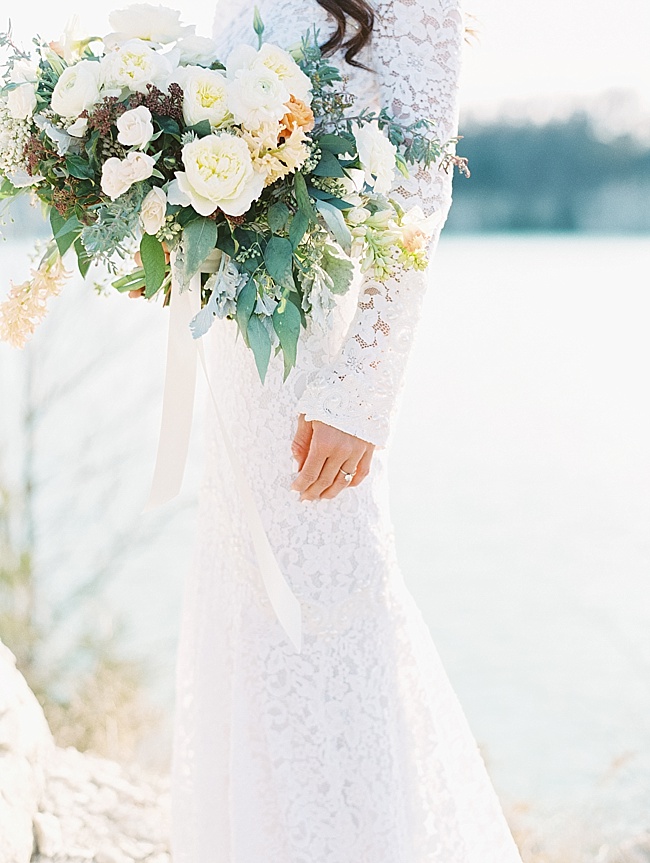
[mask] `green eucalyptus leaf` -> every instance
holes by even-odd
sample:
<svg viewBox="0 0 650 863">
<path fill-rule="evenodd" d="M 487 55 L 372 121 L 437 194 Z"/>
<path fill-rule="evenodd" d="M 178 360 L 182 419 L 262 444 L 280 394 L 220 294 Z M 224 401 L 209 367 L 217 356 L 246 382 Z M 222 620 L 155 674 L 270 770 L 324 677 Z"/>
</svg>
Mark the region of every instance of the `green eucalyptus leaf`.
<svg viewBox="0 0 650 863">
<path fill-rule="evenodd" d="M 294 190 L 299 210 L 313 223 L 317 222 L 317 215 L 311 202 L 304 176 L 299 171 L 294 176 Z"/>
<path fill-rule="evenodd" d="M 293 247 L 290 239 L 274 236 L 267 243 L 264 253 L 264 259 L 267 270 L 272 279 L 278 284 L 284 287 L 290 288 L 294 288 L 293 269 Z"/>
<path fill-rule="evenodd" d="M 203 120 L 198 123 L 192 126 L 188 127 L 188 131 L 193 132 L 200 138 L 208 136 L 212 133 L 212 129 L 209 120 Z"/>
<path fill-rule="evenodd" d="M 145 274 L 145 296 L 148 298 L 152 297 L 160 288 L 164 280 L 166 273 L 165 253 L 161 242 L 154 236 L 144 232 L 141 240 L 140 247 L 140 253 Z"/>
<path fill-rule="evenodd" d="M 282 231 L 286 225 L 290 215 L 290 211 L 286 204 L 281 201 L 278 201 L 269 207 L 268 214 L 268 222 L 272 233 L 276 234 Z"/>
<path fill-rule="evenodd" d="M 309 226 L 309 218 L 304 214 L 302 210 L 298 210 L 293 217 L 289 229 L 289 239 L 294 249 L 297 248 Z"/>
<path fill-rule="evenodd" d="M 254 355 L 255 361 L 261 381 L 263 384 L 270 359 L 271 351 L 271 340 L 268 332 L 260 317 L 256 315 L 252 315 L 248 322 L 247 332 L 249 345 Z"/>
<path fill-rule="evenodd" d="M 216 246 L 217 236 L 217 226 L 215 221 L 208 218 L 202 217 L 191 222 L 184 228 L 182 242 L 185 255 L 185 276 L 188 281 L 199 269 L 204 260 Z"/>
<path fill-rule="evenodd" d="M 348 227 L 340 210 L 328 202 L 317 200 L 316 207 L 321 214 L 328 228 L 336 240 L 347 254 L 351 255 L 352 235 Z"/>
<path fill-rule="evenodd" d="M 301 317 L 300 312 L 294 304 L 286 299 L 282 299 L 274 311 L 272 319 L 274 328 L 278 336 L 283 353 L 284 363 L 284 372 L 285 380 L 291 368 L 296 364 L 297 347 L 301 328 Z"/>
</svg>

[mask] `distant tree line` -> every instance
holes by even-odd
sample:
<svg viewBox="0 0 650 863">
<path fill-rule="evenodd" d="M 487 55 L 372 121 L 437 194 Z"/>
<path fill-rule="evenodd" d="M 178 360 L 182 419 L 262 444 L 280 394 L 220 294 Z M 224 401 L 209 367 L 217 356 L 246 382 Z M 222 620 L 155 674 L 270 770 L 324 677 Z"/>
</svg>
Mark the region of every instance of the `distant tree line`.
<svg viewBox="0 0 650 863">
<path fill-rule="evenodd" d="M 458 232 L 524 231 L 587 232 L 650 232 L 650 144 L 644 145 L 628 136 L 605 142 L 598 136 L 588 115 L 577 113 L 566 120 L 537 125 L 531 122 L 498 122 L 487 125 L 469 125 L 462 129 L 464 137 L 458 146 L 458 153 L 468 157 L 472 175 L 469 180 L 457 175 L 454 181 L 454 203 L 447 224 L 447 230 Z"/>
</svg>

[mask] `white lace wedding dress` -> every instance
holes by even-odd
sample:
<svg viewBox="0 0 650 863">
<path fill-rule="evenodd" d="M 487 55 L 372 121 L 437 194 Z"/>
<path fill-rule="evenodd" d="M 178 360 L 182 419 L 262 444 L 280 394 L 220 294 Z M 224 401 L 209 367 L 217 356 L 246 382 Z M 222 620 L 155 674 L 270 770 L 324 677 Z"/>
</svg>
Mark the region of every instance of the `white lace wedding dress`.
<svg viewBox="0 0 650 863">
<path fill-rule="evenodd" d="M 425 625 L 398 569 L 388 508 L 386 464 L 389 429 L 428 277 L 412 272 L 381 286 L 367 278 L 340 302 L 327 337 L 315 330 L 300 346 L 298 365 L 284 385 L 280 357 L 273 359 L 264 387 L 260 384 L 251 354 L 237 338 L 234 322 L 218 321 L 208 335 L 210 374 L 228 426 L 240 454 L 277 559 L 303 610 L 303 648 L 299 655 L 290 644 L 271 607 L 260 578 L 234 480 L 214 418 L 209 414 L 207 465 L 200 501 L 199 542 L 194 566 L 186 582 L 177 671 L 178 681 L 173 766 L 173 850 L 175 863 L 521 863 L 474 740 Z M 423 115 L 435 118 L 442 139 L 456 133 L 458 76 L 464 27 L 457 0 L 379 0 L 373 43 L 360 57 L 375 73 L 348 67 L 349 87 L 361 106 L 384 104 L 405 121 Z M 367 480 L 333 499 L 301 504 L 289 487 L 296 471 L 290 448 L 299 411 L 379 445 Z M 325 40 L 334 21 L 314 0 L 260 0 L 266 38 L 289 47 L 315 22 Z M 451 201 L 451 179 L 443 171 L 420 171 L 412 182 L 398 184 L 395 196 L 445 217 Z M 225 0 L 217 10 L 215 34 L 224 54 L 240 40 L 254 43 L 252 0 Z"/>
</svg>

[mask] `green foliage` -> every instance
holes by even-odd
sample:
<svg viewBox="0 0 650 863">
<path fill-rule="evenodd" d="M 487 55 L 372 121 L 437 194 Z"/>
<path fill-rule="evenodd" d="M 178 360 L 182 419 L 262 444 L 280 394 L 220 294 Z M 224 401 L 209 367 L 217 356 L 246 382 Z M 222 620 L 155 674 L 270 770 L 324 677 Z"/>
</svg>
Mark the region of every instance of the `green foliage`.
<svg viewBox="0 0 650 863">
<path fill-rule="evenodd" d="M 217 225 L 214 220 L 201 217 L 189 223 L 184 229 L 182 242 L 185 256 L 184 276 L 188 281 L 199 269 L 203 262 L 216 246 L 217 238 Z"/>
<path fill-rule="evenodd" d="M 287 288 L 295 288 L 293 276 L 293 246 L 289 239 L 281 237 L 273 236 L 268 242 L 264 251 L 264 261 L 268 272 L 271 277 L 277 284 Z"/>
<path fill-rule="evenodd" d="M 258 373 L 263 384 L 271 355 L 271 340 L 267 329 L 261 318 L 257 315 L 253 314 L 249 319 L 247 327 L 248 343 L 253 352 Z"/>
<path fill-rule="evenodd" d="M 104 203 L 93 209 L 97 221 L 84 227 L 81 234 L 82 241 L 89 255 L 99 261 L 103 261 L 111 271 L 115 270 L 110 258 L 116 254 L 123 258 L 131 252 L 126 241 L 134 236 L 139 229 L 139 216 L 141 203 L 148 190 L 146 184 L 139 183 L 132 186 L 129 190 L 114 201 Z"/>
<path fill-rule="evenodd" d="M 160 241 L 154 236 L 144 232 L 140 244 L 140 251 L 145 277 L 145 297 L 150 298 L 160 289 L 164 281 L 167 271 L 164 249 Z"/>
<path fill-rule="evenodd" d="M 290 370 L 296 364 L 297 348 L 301 326 L 301 313 L 294 303 L 283 297 L 274 311 L 272 318 L 274 330 L 278 336 L 283 353 L 284 363 L 284 377 L 286 378 Z"/>
<path fill-rule="evenodd" d="M 288 221 L 290 214 L 289 209 L 285 203 L 280 200 L 269 207 L 267 215 L 269 227 L 273 234 L 277 234 L 284 230 Z"/>
<path fill-rule="evenodd" d="M 55 241 L 60 255 L 63 256 L 67 251 L 75 242 L 80 235 L 83 227 L 80 221 L 74 215 L 66 221 L 55 208 L 50 209 L 50 221 Z"/>
<path fill-rule="evenodd" d="M 257 291 L 255 283 L 251 276 L 239 292 L 236 303 L 237 307 L 236 314 L 236 320 L 245 342 L 248 346 L 248 324 L 257 300 Z"/>
</svg>

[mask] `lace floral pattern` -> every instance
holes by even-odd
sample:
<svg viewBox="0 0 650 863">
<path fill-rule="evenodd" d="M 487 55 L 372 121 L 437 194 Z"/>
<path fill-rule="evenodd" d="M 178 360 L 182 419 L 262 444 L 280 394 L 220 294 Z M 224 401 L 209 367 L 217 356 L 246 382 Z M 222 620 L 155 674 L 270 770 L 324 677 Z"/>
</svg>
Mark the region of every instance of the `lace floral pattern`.
<svg viewBox="0 0 650 863">
<path fill-rule="evenodd" d="M 472 735 L 421 616 L 403 582 L 396 560 L 388 505 L 387 448 L 376 451 L 369 478 L 333 499 L 301 504 L 289 487 L 295 474 L 290 449 L 299 410 L 372 441 L 385 442 L 426 284 L 426 275 L 411 273 L 382 286 L 357 278 L 356 289 L 340 298 L 327 333 L 314 329 L 300 345 L 298 364 L 283 384 L 280 357 L 273 359 L 262 387 L 251 356 L 230 321 L 217 321 L 205 339 L 212 382 L 280 565 L 303 609 L 303 650 L 296 655 L 272 611 L 261 582 L 234 481 L 216 425 L 208 408 L 206 426 L 207 457 L 199 508 L 198 541 L 194 564 L 186 578 L 177 666 L 177 699 L 172 774 L 174 863 L 521 863 Z M 444 136 L 454 134 L 462 19 L 455 0 L 395 0 L 377 5 L 378 31 L 363 60 L 379 74 L 349 68 L 349 86 L 362 104 L 389 103 L 406 118 L 422 111 L 434 115 Z M 314 22 L 324 38 L 333 21 L 313 0 L 263 0 L 259 4 L 269 39 L 291 45 Z M 429 212 L 450 206 L 450 180 L 443 172 L 429 171 L 396 190 L 403 199 Z M 252 0 L 234 0 L 216 11 L 215 36 L 224 49 L 239 41 L 251 41 Z"/>
</svg>

